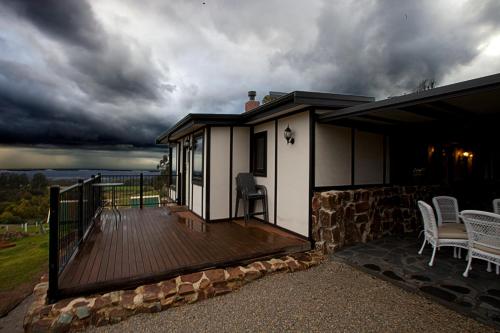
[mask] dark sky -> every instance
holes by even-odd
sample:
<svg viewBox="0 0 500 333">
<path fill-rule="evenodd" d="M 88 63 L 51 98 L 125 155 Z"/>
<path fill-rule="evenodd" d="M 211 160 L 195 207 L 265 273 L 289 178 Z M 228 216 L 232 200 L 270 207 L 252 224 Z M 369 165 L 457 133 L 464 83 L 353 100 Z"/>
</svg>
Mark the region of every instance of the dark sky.
<svg viewBox="0 0 500 333">
<path fill-rule="evenodd" d="M 247 90 L 257 90 L 259 99 L 268 91 L 314 90 L 367 95 L 384 98 L 413 90 L 422 79 L 434 79 L 441 85 L 500 72 L 500 0 L 374 1 L 287 0 L 285 7 L 282 1 L 189 1 L 117 0 L 113 1 L 55 0 L 34 1 L 4 0 L 0 4 L 0 144 L 50 145 L 129 145 L 135 147 L 153 147 L 155 137 L 188 112 L 241 112 Z"/>
</svg>

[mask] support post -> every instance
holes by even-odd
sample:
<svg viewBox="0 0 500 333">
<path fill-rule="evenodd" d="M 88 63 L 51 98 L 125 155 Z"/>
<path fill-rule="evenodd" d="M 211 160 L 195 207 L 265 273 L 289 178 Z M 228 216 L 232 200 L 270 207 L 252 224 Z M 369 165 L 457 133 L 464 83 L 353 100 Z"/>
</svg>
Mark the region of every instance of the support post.
<svg viewBox="0 0 500 333">
<path fill-rule="evenodd" d="M 83 180 L 79 178 L 78 183 L 78 236 L 79 242 L 82 240 L 84 231 L 83 222 L 84 224 L 83 218 L 84 220 L 83 201 Z"/>
<path fill-rule="evenodd" d="M 49 277 L 48 300 L 50 304 L 56 301 L 58 297 L 58 292 L 59 258 L 58 254 L 59 250 L 58 238 L 59 228 L 59 204 L 60 186 L 51 186 L 50 191 L 50 208 L 49 231 Z"/>
<path fill-rule="evenodd" d="M 143 209 L 143 174 L 141 171 L 140 176 L 140 209 Z"/>
</svg>

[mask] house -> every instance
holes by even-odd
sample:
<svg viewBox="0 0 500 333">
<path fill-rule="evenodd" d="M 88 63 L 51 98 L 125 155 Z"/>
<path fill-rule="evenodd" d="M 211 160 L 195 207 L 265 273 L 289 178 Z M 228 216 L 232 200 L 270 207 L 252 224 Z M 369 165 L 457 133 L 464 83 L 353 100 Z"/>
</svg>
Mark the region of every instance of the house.
<svg viewBox="0 0 500 333">
<path fill-rule="evenodd" d="M 482 190 L 481 195 L 490 196 L 483 189 L 496 190 L 500 176 L 500 161 L 498 129 L 500 94 L 500 73 L 490 76 L 378 101 L 371 97 L 299 91 L 279 95 L 268 103 L 260 105 L 251 91 L 242 114 L 189 114 L 156 139 L 157 144 L 168 144 L 171 148 L 171 173 L 174 177 L 173 194 L 179 204 L 184 205 L 207 222 L 235 219 L 236 175 L 241 172 L 252 172 L 258 184 L 266 186 L 268 195 L 269 223 L 318 243 L 331 250 L 348 241 L 365 241 L 383 234 L 388 230 L 378 226 L 372 231 L 374 215 L 373 198 L 367 197 L 360 201 L 359 210 L 349 213 L 347 220 L 352 220 L 352 226 L 335 227 L 336 222 L 331 205 L 321 201 L 321 193 L 330 190 L 343 191 L 353 196 L 353 200 L 342 200 L 356 208 L 353 190 L 371 189 L 365 195 L 375 193 L 374 189 L 412 185 L 463 186 L 461 195 L 467 195 L 466 187 L 476 184 Z M 385 219 L 382 224 L 401 224 L 405 231 L 416 228 L 416 210 L 404 217 Z M 409 194 L 403 188 L 390 196 L 401 196 L 406 200 Z M 285 129 L 290 129 L 294 140 L 285 140 Z M 479 197 L 470 193 L 467 200 Z"/>
<path fill-rule="evenodd" d="M 52 186 L 50 191 L 49 280 L 48 298 L 51 302 L 70 296 L 132 287 L 210 268 L 234 266 L 269 257 L 278 257 L 309 250 L 312 246 L 325 252 L 333 252 L 347 245 L 379 238 L 388 234 L 414 231 L 420 226 L 415 200 L 427 200 L 439 191 L 459 197 L 461 208 L 491 209 L 491 199 L 500 196 L 500 140 L 498 135 L 500 91 L 500 74 L 490 76 L 378 101 L 370 97 L 298 91 L 286 94 L 272 93 L 269 101 L 261 106 L 251 91 L 242 114 L 189 114 L 157 139 L 157 143 L 170 145 L 170 175 L 99 175 L 65 188 Z M 241 222 L 242 206 L 236 211 L 236 175 L 245 172 L 253 173 L 258 184 L 266 186 L 269 211 L 267 222 Z"/>
</svg>

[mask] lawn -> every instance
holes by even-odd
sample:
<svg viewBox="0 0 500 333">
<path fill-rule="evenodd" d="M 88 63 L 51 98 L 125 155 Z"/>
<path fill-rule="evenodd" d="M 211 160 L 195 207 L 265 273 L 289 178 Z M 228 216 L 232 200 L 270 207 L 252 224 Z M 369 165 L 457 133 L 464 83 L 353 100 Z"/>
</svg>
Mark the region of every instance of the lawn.
<svg viewBox="0 0 500 333">
<path fill-rule="evenodd" d="M 48 234 L 43 235 L 37 235 L 31 236 L 15 241 L 17 246 L 0 250 L 0 291 L 4 291 L 12 289 L 18 285 L 32 280 L 36 276 L 47 270 L 48 256 Z"/>
<path fill-rule="evenodd" d="M 43 235 L 38 234 L 14 241 L 17 246 L 0 250 L 0 316 L 25 297 L 31 293 L 33 286 L 38 280 L 43 272 L 48 271 L 48 234 Z"/>
</svg>

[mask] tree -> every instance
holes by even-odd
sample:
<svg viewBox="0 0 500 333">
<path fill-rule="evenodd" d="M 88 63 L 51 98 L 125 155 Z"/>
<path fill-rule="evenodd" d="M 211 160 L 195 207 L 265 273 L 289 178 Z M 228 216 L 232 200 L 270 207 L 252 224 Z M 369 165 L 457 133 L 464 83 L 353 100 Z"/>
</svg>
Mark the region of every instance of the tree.
<svg viewBox="0 0 500 333">
<path fill-rule="evenodd" d="M 44 174 L 40 173 L 35 173 L 37 174 L 34 174 L 31 180 L 31 187 L 32 193 L 37 193 L 41 194 L 45 193 L 47 188 L 49 184 L 48 180 Z"/>
<path fill-rule="evenodd" d="M 435 87 L 435 83 L 436 83 L 434 79 L 423 79 L 418 85 L 415 91 L 416 93 L 421 92 L 432 89 Z"/>
</svg>

